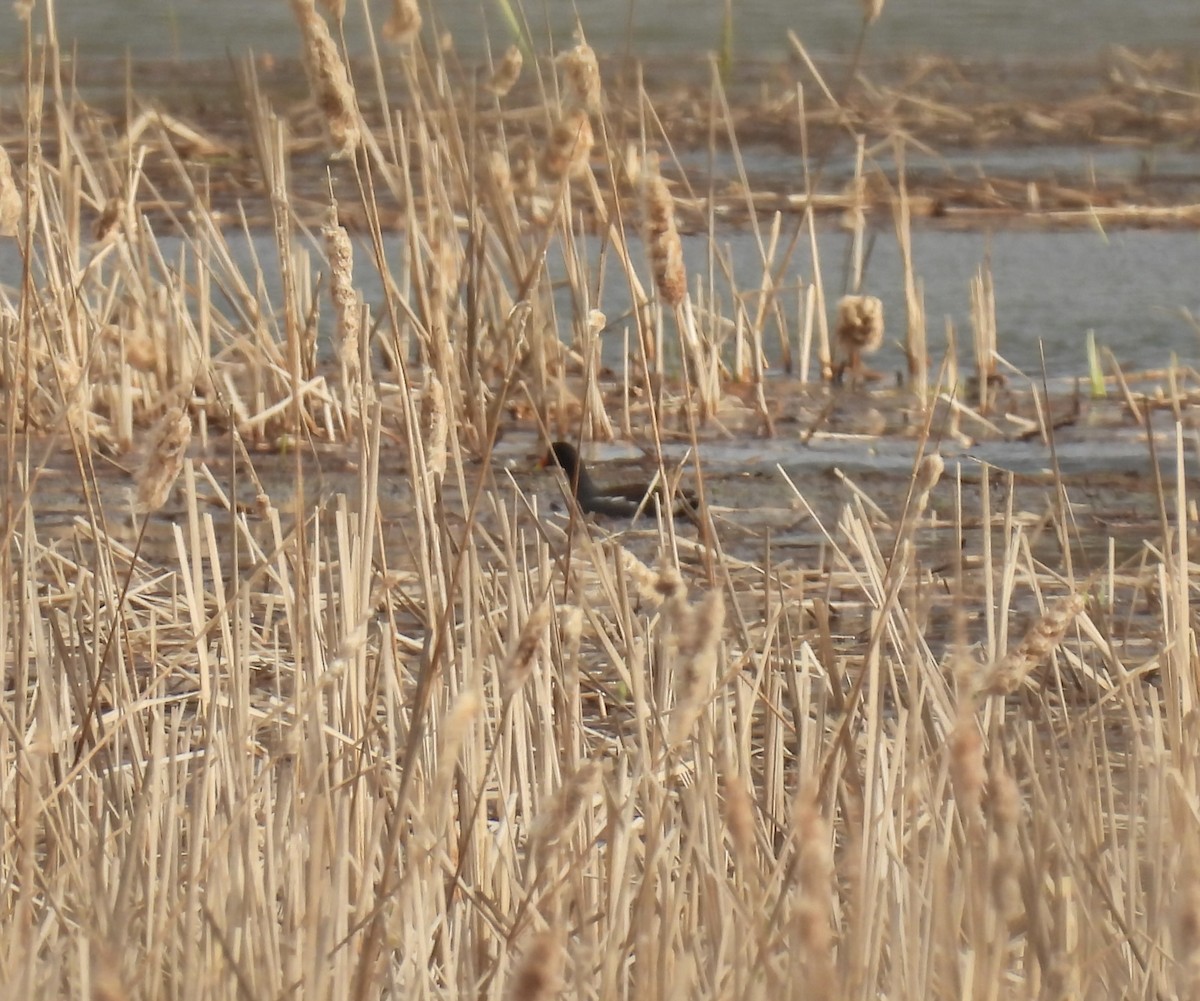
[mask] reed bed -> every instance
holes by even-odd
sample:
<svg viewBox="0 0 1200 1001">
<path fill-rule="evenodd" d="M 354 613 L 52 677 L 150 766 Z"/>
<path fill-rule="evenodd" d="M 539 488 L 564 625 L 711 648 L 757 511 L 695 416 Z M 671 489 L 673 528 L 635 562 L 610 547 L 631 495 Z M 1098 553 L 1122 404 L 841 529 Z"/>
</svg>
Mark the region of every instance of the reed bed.
<svg viewBox="0 0 1200 1001">
<path fill-rule="evenodd" d="M 95 144 L 92 112 L 65 82 L 56 48 L 28 49 L 21 170 L 0 175 L 0 202 L 24 263 L 19 287 L 0 290 L 0 382 L 5 486 L 0 516 L 0 983 L 11 996 L 124 998 L 431 997 L 1174 997 L 1194 992 L 1200 970 L 1194 610 L 1194 504 L 1185 475 L 1187 374 L 1158 399 L 1137 397 L 1114 364 L 1112 377 L 1173 475 L 1156 481 L 1154 533 L 1128 554 L 1085 544 L 1067 481 L 1054 474 L 1032 511 L 1013 477 L 987 469 L 971 491 L 939 455 L 950 403 L 987 425 L 941 378 L 913 397 L 915 456 L 903 503 L 882 506 L 854 484 L 802 560 L 778 556 L 769 533 L 736 537 L 736 517 L 710 508 L 702 445 L 741 413 L 760 432 L 774 427 L 763 387 L 768 325 L 813 376 L 832 364 L 819 279 L 800 290 L 798 320 L 781 304 L 789 238 L 776 222 L 762 234 L 763 286 L 730 304 L 707 278 L 680 272 L 678 196 L 663 177 L 671 152 L 650 100 L 619 120 L 586 41 L 534 68 L 507 54 L 480 84 L 477 103 L 457 100 L 444 56 L 423 50 L 413 4 L 396 3 L 372 73 L 354 74 L 322 9 L 296 0 L 298 30 L 309 36 L 310 147 L 302 149 L 250 64 L 242 67 L 248 145 L 264 189 L 278 289 L 231 247 L 252 220 L 211 204 L 207 170 L 189 159 L 165 114 L 141 122 L 146 142 Z M 666 477 L 662 441 L 688 441 L 702 508 L 695 527 L 649 518 L 629 531 L 545 516 L 541 497 L 491 463 L 499 434 L 523 425 L 545 438 L 584 425 L 595 438 L 637 427 Z M 633 309 L 614 329 L 594 303 L 591 252 L 627 277 Z M 976 289 L 978 381 L 986 393 L 995 370 L 994 303 L 984 274 Z M 503 112 L 517 76 L 537 70 L 542 101 L 532 127 Z M 630 346 L 620 375 L 603 377 L 598 339 L 618 335 Z M 369 304 L 354 286 L 355 256 L 377 268 L 386 295 Z M 293 177 L 317 158 L 327 186 L 321 200 L 297 194 Z M 58 490 L 78 495 L 75 517 L 50 526 L 45 507 Z M 924 320 L 914 305 L 905 344 L 925 369 Z M 565 263 L 569 296 L 558 296 L 543 261 L 552 248 Z M 813 235 L 814 183 L 791 243 Z M 1057 421 L 1045 407 L 1033 427 L 1052 444 Z M 398 223 L 402 249 L 395 267 L 386 240 Z M 162 198 L 156 171 L 185 196 Z M 921 297 L 909 253 L 908 298 Z"/>
</svg>

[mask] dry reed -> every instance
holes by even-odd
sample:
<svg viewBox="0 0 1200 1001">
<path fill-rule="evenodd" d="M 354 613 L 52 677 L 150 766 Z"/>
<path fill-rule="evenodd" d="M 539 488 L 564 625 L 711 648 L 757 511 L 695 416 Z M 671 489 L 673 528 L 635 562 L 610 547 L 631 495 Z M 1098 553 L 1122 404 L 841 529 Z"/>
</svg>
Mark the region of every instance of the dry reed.
<svg viewBox="0 0 1200 1001">
<path fill-rule="evenodd" d="M 343 232 L 329 233 L 328 264 L 299 235 L 328 202 L 295 189 L 314 139 L 274 115 L 260 83 L 246 75 L 247 135 L 271 205 L 233 234 L 218 185 L 197 185 L 188 132 L 166 114 L 139 116 L 119 149 L 64 79 L 49 35 L 46 90 L 27 80 L 29 149 L 20 151 L 21 286 L 0 288 L 0 413 L 6 489 L 0 493 L 0 892 L 0 984 L 22 996 L 170 997 L 185 1001 L 255 997 L 790 997 L 1184 997 L 1197 989 L 1196 739 L 1194 501 L 1179 431 L 1174 486 L 1163 485 L 1125 560 L 1077 534 L 1074 483 L 1053 484 L 1071 504 L 1045 504 L 1044 484 L 982 471 L 928 454 L 898 486 L 880 476 L 834 497 L 808 479 L 783 541 L 767 529 L 768 481 L 746 481 L 730 512 L 703 527 L 577 523 L 569 538 L 525 495 L 519 431 L 534 424 L 519 386 L 550 371 L 590 385 L 551 414 L 574 428 L 583 410 L 623 401 L 629 426 L 666 445 L 686 432 L 704 458 L 710 442 L 688 423 L 698 380 L 720 375 L 719 337 L 744 338 L 740 366 L 775 321 L 784 340 L 818 346 L 826 320 L 819 263 L 785 311 L 781 227 L 762 235 L 762 281 L 725 299 L 709 274 L 675 278 L 680 330 L 715 332 L 683 372 L 603 374 L 591 320 L 602 273 L 625 272 L 636 309 L 630 336 L 660 337 L 629 253 L 628 213 L 611 211 L 596 242 L 570 188 L 550 207 L 533 168 L 553 100 L 529 112 L 456 92 L 453 60 L 413 47 L 395 77 L 373 65 L 371 172 L 337 193 L 360 260 L 378 281 L 378 324 L 357 307 L 354 330 L 390 361 L 359 421 L 343 421 L 335 357 L 320 348 L 324 270 L 348 339 L 353 287 Z M 187 399 L 159 420 L 137 481 L 145 543 L 130 547 L 125 473 L 110 459 L 186 385 Z M 564 100 L 596 136 L 616 121 L 616 94 L 572 82 L 564 60 Z M 1123 388 L 1149 429 L 1159 409 L 1187 420 L 1183 374 L 1168 395 Z M 1014 608 L 1067 592 L 1006 656 Z M 947 679 L 946 663 L 970 648 L 988 651 L 981 684 Z M 595 204 L 635 193 L 596 158 Z M 477 211 L 479 150 L 494 151 L 494 198 Z M 686 194 L 670 209 L 698 219 L 733 201 Z M 1070 671 L 1006 700 L 1050 656 Z M 555 183 L 591 160 L 574 130 Z M 809 187 L 786 211 L 847 207 Z M 916 102 L 888 99 L 895 133 L 911 126 Z M 1115 87 L 1148 68 L 1114 55 Z M 976 311 L 986 327 L 994 305 L 981 275 Z M 645 134 L 671 117 L 646 99 Z M 403 228 L 402 267 L 391 267 L 393 227 Z M 755 196 L 740 207 L 753 216 L 775 203 Z M 589 354 L 558 342 L 571 325 Z M 728 481 L 700 482 L 719 504 Z"/>
</svg>

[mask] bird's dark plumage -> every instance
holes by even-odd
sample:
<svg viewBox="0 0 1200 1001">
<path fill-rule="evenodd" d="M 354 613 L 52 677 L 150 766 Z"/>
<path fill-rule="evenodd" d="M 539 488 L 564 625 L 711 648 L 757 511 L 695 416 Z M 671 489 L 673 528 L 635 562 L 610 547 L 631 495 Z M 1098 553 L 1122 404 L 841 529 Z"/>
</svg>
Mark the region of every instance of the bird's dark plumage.
<svg viewBox="0 0 1200 1001">
<path fill-rule="evenodd" d="M 557 465 L 563 470 L 582 511 L 615 517 L 632 517 L 645 503 L 648 508 L 653 508 L 653 497 L 647 502 L 647 496 L 651 491 L 651 484 L 639 482 L 601 488 L 594 483 L 575 447 L 568 442 L 555 441 L 541 462 L 542 466 Z M 695 509 L 696 499 L 690 492 L 680 491 L 673 513 L 680 517 Z M 655 485 L 655 492 L 661 496 L 661 485 Z"/>
</svg>

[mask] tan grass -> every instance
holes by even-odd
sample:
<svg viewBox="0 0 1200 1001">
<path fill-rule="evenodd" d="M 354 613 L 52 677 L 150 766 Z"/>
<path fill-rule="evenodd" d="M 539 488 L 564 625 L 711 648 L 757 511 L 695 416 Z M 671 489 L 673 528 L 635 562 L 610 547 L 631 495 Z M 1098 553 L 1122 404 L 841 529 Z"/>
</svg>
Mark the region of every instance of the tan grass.
<svg viewBox="0 0 1200 1001">
<path fill-rule="evenodd" d="M 871 171 L 851 195 L 826 201 L 808 166 L 792 235 L 769 198 L 706 196 L 682 167 L 656 213 L 705 232 L 709 267 L 648 296 L 655 266 L 638 256 L 640 179 L 626 169 L 669 147 L 661 110 L 640 91 L 635 114 L 564 59 L 563 95 L 501 110 L 434 49 L 371 65 L 370 128 L 352 91 L 320 113 L 274 111 L 268 87 L 244 66 L 244 180 L 266 197 L 237 211 L 189 157 L 206 135 L 170 113 L 136 115 L 122 144 L 82 101 L 52 36 L 26 85 L 19 173 L 21 285 L 0 288 L 0 666 L 0 991 L 23 997 L 138 997 L 204 1001 L 265 997 L 759 998 L 1186 997 L 1198 986 L 1197 706 L 1193 483 L 1164 474 L 1127 560 L 1081 536 L 1075 488 L 941 457 L 932 407 L 916 440 L 880 442 L 915 453 L 908 478 L 840 477 L 837 495 L 795 478 L 796 533 L 758 532 L 758 480 L 726 511 L 686 524 L 544 518 L 521 443 L 550 427 L 628 428 L 667 480 L 686 441 L 689 479 L 717 509 L 728 481 L 707 477 L 714 438 L 770 424 L 724 394 L 766 391 L 768 326 L 796 348 L 796 372 L 829 362 L 821 266 L 795 280 L 788 253 L 803 238 L 816 253 L 816 209 L 870 211 Z M 1146 430 L 1149 468 L 1187 471 L 1185 427 L 1163 455 L 1162 419 L 1185 421 L 1193 377 L 1180 368 L 1160 398 L 1115 374 Z M 733 267 L 706 214 L 736 201 L 756 236 L 759 273 L 727 297 L 711 276 Z M 321 132 L 332 112 L 369 152 L 326 173 Z M 980 369 L 994 362 L 995 298 L 983 273 L 974 288 Z M 816 121 L 854 122 L 850 105 L 811 109 L 799 92 L 782 113 L 804 138 Z M 551 123 L 578 116 L 550 185 L 534 169 Z M 715 80 L 708 98 L 736 160 L 739 118 Z M 629 314 L 596 300 L 601 269 L 629 283 Z M 364 304 L 351 276 L 350 232 L 359 271 L 374 268 L 380 293 Z M 351 402 L 342 365 L 382 355 Z M 678 367 L 662 350 L 665 315 L 681 332 Z M 604 374 L 603 339 L 627 349 L 616 374 Z M 919 291 L 914 259 L 905 263 L 910 328 Z M 972 434 L 994 425 L 956 400 Z M 1147 69 L 1114 54 L 1113 77 Z M 130 467 L 143 515 L 129 517 Z M 340 218 L 324 219 L 333 182 Z"/>
</svg>

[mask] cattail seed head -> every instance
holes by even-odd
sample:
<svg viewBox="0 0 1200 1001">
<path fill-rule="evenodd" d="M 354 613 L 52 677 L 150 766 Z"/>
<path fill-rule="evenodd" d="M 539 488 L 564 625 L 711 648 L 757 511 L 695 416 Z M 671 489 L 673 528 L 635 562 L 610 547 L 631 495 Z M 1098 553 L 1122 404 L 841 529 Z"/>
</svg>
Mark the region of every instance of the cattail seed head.
<svg viewBox="0 0 1200 1001">
<path fill-rule="evenodd" d="M 191 419 L 181 406 L 173 406 L 166 412 L 153 431 L 150 446 L 137 477 L 137 497 L 139 510 L 146 513 L 155 511 L 162 507 L 183 466 L 192 431 Z"/>
<path fill-rule="evenodd" d="M 588 111 L 595 111 L 600 109 L 600 73 L 597 59 L 594 50 L 583 42 L 560 55 L 558 61 L 564 71 L 568 100 L 571 104 Z"/>
<path fill-rule="evenodd" d="M 426 430 L 426 444 L 425 453 L 427 468 L 436 480 L 440 480 L 444 477 L 447 466 L 447 448 L 448 430 L 447 407 L 444 387 L 436 375 L 431 371 L 427 374 L 425 391 L 421 400 L 422 422 Z"/>
<path fill-rule="evenodd" d="M 599 762 L 590 760 L 584 763 L 575 773 L 565 780 L 563 784 L 546 803 L 531 827 L 530 834 L 531 842 L 540 849 L 550 847 L 569 836 L 581 812 L 592 800 L 600 784 L 601 770 Z"/>
<path fill-rule="evenodd" d="M 523 56 L 521 50 L 515 45 L 510 45 L 506 51 L 500 63 L 496 65 L 494 72 L 486 87 L 488 91 L 498 97 L 502 97 L 508 94 L 518 81 L 523 65 Z"/>
<path fill-rule="evenodd" d="M 556 931 L 549 929 L 536 933 L 516 967 L 507 991 L 507 1001 L 549 1001 L 561 993 L 564 960 L 562 943 Z"/>
<path fill-rule="evenodd" d="M 518 638 L 517 643 L 503 667 L 500 674 L 501 684 L 505 693 L 512 694 L 519 690 L 529 678 L 536 653 L 546 633 L 551 614 L 551 605 L 547 598 L 543 598 L 530 614 Z"/>
<path fill-rule="evenodd" d="M 656 286 L 664 302 L 671 307 L 679 306 L 687 293 L 687 279 L 683 259 L 682 245 L 675 221 L 674 200 L 665 181 L 657 171 L 647 164 L 642 176 L 646 218 L 647 242 Z"/>
<path fill-rule="evenodd" d="M 335 332 L 334 339 L 338 356 L 349 381 L 356 385 L 361 374 L 359 351 L 359 297 L 353 283 L 353 245 L 345 228 L 336 223 L 336 206 L 330 224 L 322 229 L 330 268 L 330 291 L 335 314 Z"/>
<path fill-rule="evenodd" d="M 1030 673 L 1047 659 L 1060 644 L 1067 630 L 1086 603 L 1083 595 L 1076 593 L 1062 598 L 1048 609 L 1031 627 L 1019 644 L 991 667 L 980 688 L 981 693 L 991 695 L 1006 695 L 1016 690 Z"/>
<path fill-rule="evenodd" d="M 960 714 L 950 734 L 948 743 L 951 780 L 960 814 L 968 825 L 978 826 L 982 819 L 981 808 L 982 796 L 986 783 L 986 769 L 984 761 L 982 736 L 973 714 L 964 712 Z"/>
<path fill-rule="evenodd" d="M 876 351 L 883 343 L 884 329 L 883 306 L 879 297 L 867 295 L 846 295 L 839 300 L 837 310 L 836 339 L 845 356 L 853 358 Z"/>
<path fill-rule="evenodd" d="M 22 198 L 17 188 L 10 160 L 6 151 L 0 145 L 0 237 L 8 236 L 17 237 L 22 211 Z"/>
<path fill-rule="evenodd" d="M 382 28 L 385 39 L 394 44 L 405 44 L 414 40 L 420 32 L 423 20 L 416 0 L 393 0 L 392 13 Z"/>
<path fill-rule="evenodd" d="M 337 157 L 351 155 L 361 143 L 361 131 L 354 91 L 336 45 L 323 18 L 316 11 L 313 0 L 292 0 L 293 11 L 302 33 L 304 62 L 310 88 L 321 111 Z"/>
<path fill-rule="evenodd" d="M 551 182 L 579 176 L 585 171 L 594 143 L 594 134 L 588 114 L 583 108 L 573 108 L 565 113 L 553 128 L 541 158 L 541 170 Z"/>
<path fill-rule="evenodd" d="M 675 706 L 669 727 L 669 741 L 673 746 L 685 740 L 712 692 L 725 616 L 724 600 L 720 591 L 711 591 L 690 609 L 679 596 L 669 604 L 680 659 L 675 678 Z"/>
</svg>

